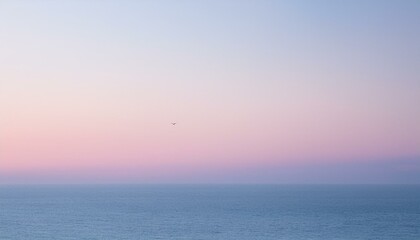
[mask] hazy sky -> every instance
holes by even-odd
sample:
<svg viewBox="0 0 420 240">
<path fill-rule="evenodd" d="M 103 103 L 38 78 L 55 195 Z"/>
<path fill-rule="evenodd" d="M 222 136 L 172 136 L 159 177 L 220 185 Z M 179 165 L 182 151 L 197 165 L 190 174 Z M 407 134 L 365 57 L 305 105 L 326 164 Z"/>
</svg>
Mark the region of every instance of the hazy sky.
<svg viewBox="0 0 420 240">
<path fill-rule="evenodd" d="M 63 182 L 220 183 L 420 183 L 420 1 L 266 1 L 262 0 L 170 1 L 153 0 L 147 1 L 76 1 L 6 1 L 0 1 L 0 183 Z"/>
</svg>

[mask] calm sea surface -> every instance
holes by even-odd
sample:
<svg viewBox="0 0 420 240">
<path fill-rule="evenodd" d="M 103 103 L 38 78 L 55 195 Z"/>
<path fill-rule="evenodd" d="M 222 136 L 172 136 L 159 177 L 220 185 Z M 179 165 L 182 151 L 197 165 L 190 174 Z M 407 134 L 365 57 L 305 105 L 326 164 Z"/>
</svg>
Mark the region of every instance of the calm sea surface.
<svg viewBox="0 0 420 240">
<path fill-rule="evenodd" d="M 130 186 L 0 186 L 0 240 L 79 239 L 122 239 L 184 239 L 188 240 L 213 239 L 223 240 L 274 239 L 278 240 L 285 239 L 297 240 L 304 239 L 341 239 L 420 240 L 420 186 L 411 185 L 403 186 L 362 186 L 332 186 L 244 185 L 164 185 Z"/>
</svg>

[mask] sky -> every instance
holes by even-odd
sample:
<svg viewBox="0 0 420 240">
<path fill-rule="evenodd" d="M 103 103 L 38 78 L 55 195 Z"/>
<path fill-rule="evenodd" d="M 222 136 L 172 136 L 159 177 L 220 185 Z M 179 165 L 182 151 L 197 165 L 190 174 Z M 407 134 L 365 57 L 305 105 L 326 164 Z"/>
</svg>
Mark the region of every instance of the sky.
<svg viewBox="0 0 420 240">
<path fill-rule="evenodd" d="M 312 1 L 228 0 L 224 1 L 194 0 L 94 1 L 6 0 L 0 2 L 0 184 L 19 183 L 331 183 L 420 183 L 420 1 L 342 1 L 322 0 Z"/>
</svg>

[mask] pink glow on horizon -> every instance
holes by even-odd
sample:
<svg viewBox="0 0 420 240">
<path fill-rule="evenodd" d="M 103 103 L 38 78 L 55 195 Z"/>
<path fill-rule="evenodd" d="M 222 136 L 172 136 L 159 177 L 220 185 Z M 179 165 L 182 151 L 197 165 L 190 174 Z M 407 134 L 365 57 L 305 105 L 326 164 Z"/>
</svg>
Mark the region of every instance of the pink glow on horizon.
<svg viewBox="0 0 420 240">
<path fill-rule="evenodd" d="M 0 142 L 0 176 L 14 176 L 18 179 L 33 176 L 49 178 L 52 183 L 56 175 L 63 174 L 78 180 L 90 175 L 109 181 L 123 179 L 159 181 L 161 175 L 163 180 L 178 179 L 190 174 L 193 180 L 200 179 L 200 174 L 212 179 L 227 179 L 247 171 L 242 180 L 256 181 L 262 177 L 252 175 L 253 170 L 271 171 L 299 167 L 317 170 L 316 165 L 336 165 L 377 163 L 379 169 L 388 159 L 417 158 L 420 154 L 420 89 L 418 59 L 419 53 L 417 15 L 407 10 L 404 4 L 375 11 L 364 9 L 369 15 L 359 17 L 359 12 L 332 2 L 327 6 L 317 3 L 312 9 L 290 2 L 278 2 L 271 7 L 262 3 L 226 1 L 236 7 L 233 11 L 213 1 L 196 3 L 192 1 L 175 4 L 168 1 L 124 2 L 110 1 L 106 4 L 88 4 L 81 1 L 63 3 L 34 1 L 22 2 L 9 1 L 0 8 Z M 371 169 L 366 175 L 380 174 Z M 390 11 L 398 17 L 390 19 Z M 67 13 L 71 8 L 75 16 Z M 383 19 L 380 24 L 374 19 Z"/>
</svg>

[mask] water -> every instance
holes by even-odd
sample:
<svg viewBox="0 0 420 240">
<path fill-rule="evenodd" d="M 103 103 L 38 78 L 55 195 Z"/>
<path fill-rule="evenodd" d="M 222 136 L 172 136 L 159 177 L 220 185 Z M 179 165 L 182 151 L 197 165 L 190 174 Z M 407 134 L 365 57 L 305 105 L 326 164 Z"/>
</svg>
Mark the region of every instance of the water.
<svg viewBox="0 0 420 240">
<path fill-rule="evenodd" d="M 239 185 L 169 185 L 127 186 L 0 186 L 0 240 L 79 239 L 119 239 L 185 239 L 198 240 L 203 239 L 274 240 L 289 239 L 293 240 L 308 239 L 318 240 L 335 239 L 379 239 L 420 240 L 420 186 L 361 186 L 329 186 Z"/>
</svg>

